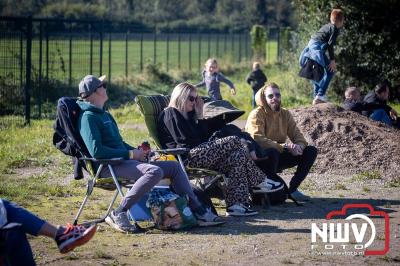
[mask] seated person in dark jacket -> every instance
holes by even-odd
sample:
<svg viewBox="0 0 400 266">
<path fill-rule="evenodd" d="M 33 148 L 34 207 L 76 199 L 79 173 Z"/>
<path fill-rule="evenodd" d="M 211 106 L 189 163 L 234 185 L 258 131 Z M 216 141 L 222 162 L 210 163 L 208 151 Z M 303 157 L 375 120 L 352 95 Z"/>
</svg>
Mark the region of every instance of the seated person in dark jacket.
<svg viewBox="0 0 400 266">
<path fill-rule="evenodd" d="M 389 96 L 389 86 L 384 81 L 376 86 L 374 90 L 369 92 L 364 98 L 364 103 L 368 106 L 368 110 L 362 112 L 366 115 L 373 120 L 382 122 L 390 126 L 394 126 L 398 128 L 400 123 L 398 117 L 397 112 L 387 104 Z"/>
<path fill-rule="evenodd" d="M 362 101 L 361 94 L 360 90 L 356 87 L 350 87 L 346 89 L 345 94 L 345 99 L 342 105 L 343 108 L 348 111 L 352 111 L 357 112 L 361 114 L 363 110 L 364 111 L 368 111 L 368 108 L 371 107 L 373 108 L 373 106 L 367 106 L 367 104 L 363 102 Z"/>
</svg>

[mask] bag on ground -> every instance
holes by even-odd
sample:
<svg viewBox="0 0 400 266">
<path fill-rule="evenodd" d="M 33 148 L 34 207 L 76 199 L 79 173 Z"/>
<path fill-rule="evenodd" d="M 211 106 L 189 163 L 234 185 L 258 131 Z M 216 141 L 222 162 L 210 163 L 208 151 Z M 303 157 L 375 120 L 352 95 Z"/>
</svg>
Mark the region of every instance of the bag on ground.
<svg viewBox="0 0 400 266">
<path fill-rule="evenodd" d="M 156 227 L 162 230 L 175 230 L 193 227 L 193 226 L 197 225 L 197 221 L 189 207 L 187 203 L 187 199 L 178 195 L 174 193 L 167 187 L 154 187 L 150 193 L 146 205 L 150 210 Z"/>
</svg>

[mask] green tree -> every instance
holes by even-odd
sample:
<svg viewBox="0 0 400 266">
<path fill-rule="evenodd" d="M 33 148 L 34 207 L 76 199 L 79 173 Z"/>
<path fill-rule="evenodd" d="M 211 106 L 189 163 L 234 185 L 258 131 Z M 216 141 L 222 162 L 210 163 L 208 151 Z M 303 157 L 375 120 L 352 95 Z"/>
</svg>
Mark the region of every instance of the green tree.
<svg viewBox="0 0 400 266">
<path fill-rule="evenodd" d="M 250 33 L 251 37 L 251 41 L 254 59 L 260 61 L 264 59 L 265 57 L 265 53 L 266 35 L 266 31 L 263 25 L 254 25 Z"/>
</svg>

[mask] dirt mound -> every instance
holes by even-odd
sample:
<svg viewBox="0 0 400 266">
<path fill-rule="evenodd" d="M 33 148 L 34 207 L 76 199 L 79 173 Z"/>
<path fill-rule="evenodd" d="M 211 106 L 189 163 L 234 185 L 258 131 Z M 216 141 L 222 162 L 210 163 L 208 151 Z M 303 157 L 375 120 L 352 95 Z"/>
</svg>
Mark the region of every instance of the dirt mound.
<svg viewBox="0 0 400 266">
<path fill-rule="evenodd" d="M 346 111 L 337 106 L 327 103 L 309 107 L 290 110 L 295 120 L 309 143 L 316 146 L 319 152 L 315 165 L 314 172 L 321 173 L 350 174 L 355 174 L 363 172 L 379 173 L 381 177 L 387 180 L 396 179 L 400 179 L 400 131 L 386 126 L 384 124 L 372 121 L 366 117 L 350 111 Z"/>
</svg>

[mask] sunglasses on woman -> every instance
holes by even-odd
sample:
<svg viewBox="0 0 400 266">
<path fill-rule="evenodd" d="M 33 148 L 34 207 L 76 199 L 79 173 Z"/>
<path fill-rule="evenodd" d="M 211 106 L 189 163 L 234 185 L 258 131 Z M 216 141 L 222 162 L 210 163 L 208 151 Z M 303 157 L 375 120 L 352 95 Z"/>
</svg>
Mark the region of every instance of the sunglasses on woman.
<svg viewBox="0 0 400 266">
<path fill-rule="evenodd" d="M 196 95 L 196 97 L 189 95 L 188 100 L 192 102 L 196 101 L 197 97 Z"/>
</svg>

